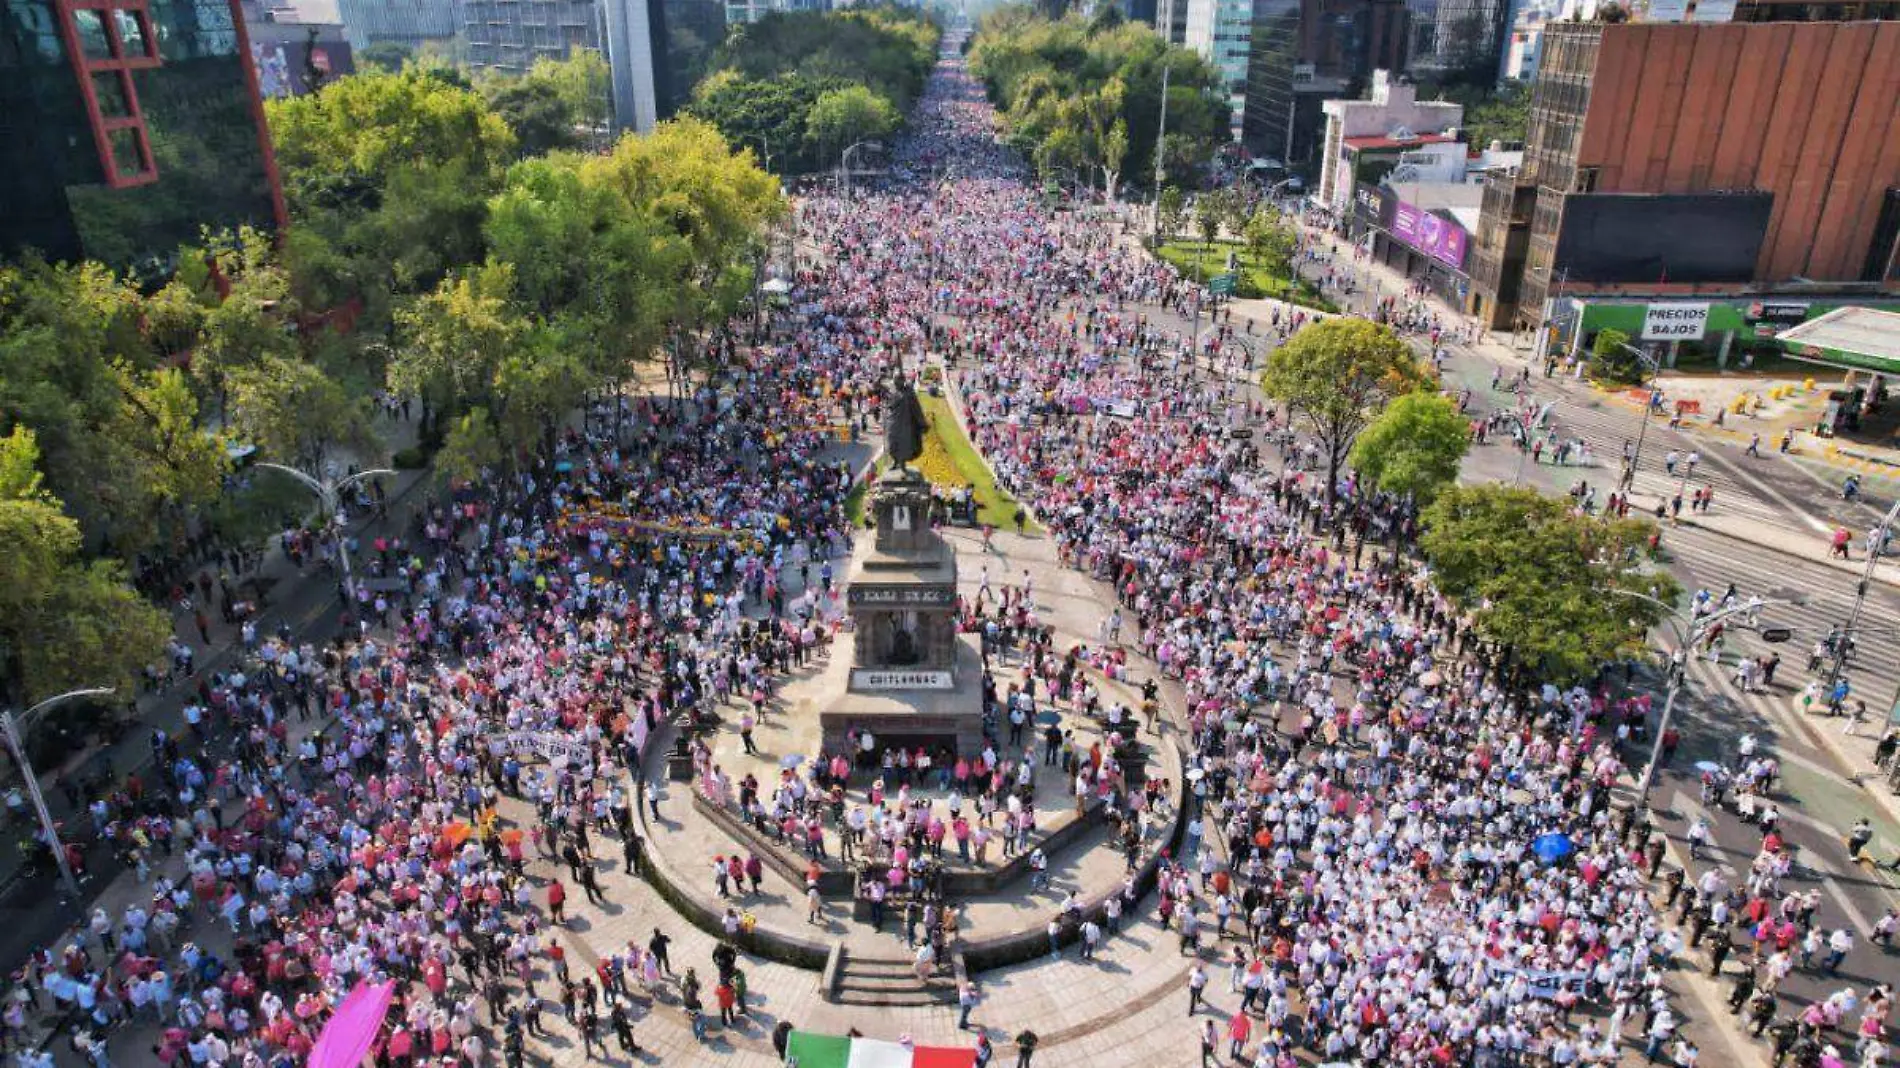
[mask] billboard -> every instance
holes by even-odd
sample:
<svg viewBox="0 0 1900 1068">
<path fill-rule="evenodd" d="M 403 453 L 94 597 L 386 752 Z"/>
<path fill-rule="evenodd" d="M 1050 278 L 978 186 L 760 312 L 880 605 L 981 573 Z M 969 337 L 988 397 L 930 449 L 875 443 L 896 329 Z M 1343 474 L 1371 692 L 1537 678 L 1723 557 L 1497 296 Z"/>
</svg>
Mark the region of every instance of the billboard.
<svg viewBox="0 0 1900 1068">
<path fill-rule="evenodd" d="M 1572 282 L 1605 284 L 1630 283 L 1708 283 L 1752 281 L 1773 206 L 1772 192 L 1736 192 L 1691 194 L 1570 194 L 1563 197 L 1562 218 L 1553 271 L 1565 271 Z M 1540 199 L 1553 194 L 1548 189 L 1539 192 Z"/>
<path fill-rule="evenodd" d="M 253 39 L 250 46 L 259 82 L 260 95 L 266 98 L 283 98 L 307 93 L 312 90 L 307 78 L 312 71 L 322 83 L 354 72 L 353 55 L 348 41 L 305 39 L 261 42 Z"/>
<path fill-rule="evenodd" d="M 1467 246 L 1467 233 L 1456 222 L 1428 212 L 1404 201 L 1397 201 L 1394 207 L 1390 230 L 1393 236 L 1410 247 L 1456 269 L 1462 270 Z"/>
</svg>

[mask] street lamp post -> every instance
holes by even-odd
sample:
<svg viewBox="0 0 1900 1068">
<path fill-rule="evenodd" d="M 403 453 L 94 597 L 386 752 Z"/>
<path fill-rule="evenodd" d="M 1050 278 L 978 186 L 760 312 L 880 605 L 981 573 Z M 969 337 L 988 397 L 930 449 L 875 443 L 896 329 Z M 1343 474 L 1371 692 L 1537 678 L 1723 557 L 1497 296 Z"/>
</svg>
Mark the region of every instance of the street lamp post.
<svg viewBox="0 0 1900 1068">
<path fill-rule="evenodd" d="M 1153 203 L 1151 243 L 1158 247 L 1161 242 L 1159 222 L 1159 201 L 1164 181 L 1164 149 L 1168 109 L 1167 105 L 1171 72 L 1171 64 L 1164 66 L 1160 97 L 1159 118 L 1154 161 Z"/>
<path fill-rule="evenodd" d="M 1654 394 L 1653 390 L 1645 392 L 1643 400 L 1643 412 L 1639 427 L 1639 433 L 1623 482 L 1626 491 L 1633 491 L 1635 478 L 1640 466 L 1640 459 L 1650 415 L 1654 407 Z M 1623 341 L 1620 346 L 1636 357 L 1640 365 L 1646 368 L 1653 374 L 1660 374 L 1660 363 L 1650 353 Z"/>
<path fill-rule="evenodd" d="M 1274 198 L 1279 190 L 1299 180 L 1297 177 L 1289 177 L 1272 184 L 1262 198 L 1263 202 L 1275 207 L 1276 211 L 1280 210 L 1274 202 Z"/>
<path fill-rule="evenodd" d="M 862 148 L 876 146 L 878 142 L 874 139 L 866 139 L 854 143 L 848 146 L 841 152 L 840 163 L 840 170 L 843 192 L 848 200 L 850 191 L 850 158 L 852 153 Z"/>
<path fill-rule="evenodd" d="M 1880 556 L 1894 523 L 1900 518 L 1900 501 L 1896 501 L 1873 530 L 1866 565 L 1856 587 L 1855 597 L 1847 622 L 1835 644 L 1830 670 L 1823 693 L 1824 697 L 1830 696 L 1845 669 L 1849 651 Z"/>
<path fill-rule="evenodd" d="M 1693 655 L 1694 646 L 1714 627 L 1738 615 L 1758 612 L 1764 608 L 1796 604 L 1801 602 L 1784 599 L 1761 600 L 1753 599 L 1699 618 L 1688 617 L 1686 623 L 1684 613 L 1656 597 L 1633 590 L 1610 588 L 1607 592 L 1648 602 L 1664 609 L 1664 621 L 1668 623 L 1677 641 L 1677 648 L 1670 660 L 1668 690 L 1652 744 L 1650 757 L 1638 784 L 1638 803 L 1646 810 L 1653 781 L 1661 760 L 1663 738 L 1671 723 L 1674 705 L 1686 678 L 1687 658 Z"/>
<path fill-rule="evenodd" d="M 0 727 L 4 732 L 6 742 L 25 780 L 29 795 L 39 819 L 42 833 L 55 859 L 56 866 L 69 893 L 77 897 L 79 885 L 58 835 L 34 771 L 26 755 L 19 728 L 19 720 L 29 721 L 50 707 L 65 701 L 82 697 L 109 695 L 115 691 L 111 688 L 86 688 L 63 693 L 46 699 L 27 709 L 17 717 L 10 710 L 0 713 Z"/>
<path fill-rule="evenodd" d="M 326 520 L 340 524 L 339 498 L 342 490 L 363 479 L 397 473 L 389 469 L 369 469 L 339 479 L 321 480 L 300 470 L 275 463 L 259 462 L 256 466 L 275 470 L 295 478 L 316 494 Z M 339 532 L 337 553 L 341 561 L 342 577 L 345 598 L 351 610 L 355 609 L 357 601 L 349 552 L 343 532 Z"/>
<path fill-rule="evenodd" d="M 773 156 L 769 141 L 763 134 L 741 134 L 740 138 L 742 142 L 755 142 L 761 147 L 765 169 L 771 173 Z"/>
</svg>

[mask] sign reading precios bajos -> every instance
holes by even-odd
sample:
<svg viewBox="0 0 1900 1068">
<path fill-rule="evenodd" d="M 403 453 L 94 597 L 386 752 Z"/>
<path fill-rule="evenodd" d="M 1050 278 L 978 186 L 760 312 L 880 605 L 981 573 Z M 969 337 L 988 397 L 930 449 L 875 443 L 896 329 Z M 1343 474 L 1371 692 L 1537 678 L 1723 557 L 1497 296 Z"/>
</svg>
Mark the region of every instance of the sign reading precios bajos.
<svg viewBox="0 0 1900 1068">
<path fill-rule="evenodd" d="M 1705 335 L 1710 307 L 1709 303 L 1667 303 L 1647 305 L 1641 337 L 1643 340 L 1664 341 L 1698 340 Z"/>
</svg>

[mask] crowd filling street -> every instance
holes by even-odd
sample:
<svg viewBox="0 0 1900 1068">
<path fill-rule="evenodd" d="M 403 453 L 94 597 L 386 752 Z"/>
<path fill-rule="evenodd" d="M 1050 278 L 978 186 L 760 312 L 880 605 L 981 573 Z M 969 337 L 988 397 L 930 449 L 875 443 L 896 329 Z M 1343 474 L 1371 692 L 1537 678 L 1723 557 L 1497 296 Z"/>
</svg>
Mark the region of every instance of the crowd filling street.
<svg viewBox="0 0 1900 1068">
<path fill-rule="evenodd" d="M 396 982 L 375 1063 L 466 1068 L 536 1060 L 541 1035 L 566 1028 L 587 1052 L 636 1054 L 644 1028 L 685 1024 L 697 1035 L 745 1006 L 748 960 L 726 945 L 706 976 L 669 959 L 669 917 L 642 943 L 597 946 L 599 969 L 573 964 L 552 931 L 603 901 L 595 857 L 642 866 L 641 805 L 658 821 L 663 792 L 640 772 L 651 739 L 715 711 L 750 732 L 786 675 L 825 653 L 839 623 L 853 470 L 843 441 L 877 425 L 885 383 L 900 373 L 941 379 L 1001 484 L 1047 529 L 1062 562 L 1113 591 L 1095 641 L 1058 649 L 1035 624 L 1036 575 L 1005 575 L 963 618 L 1022 652 L 1020 677 L 988 681 L 989 747 L 981 753 L 825 753 L 779 783 L 736 782 L 700 748 L 698 784 L 798 850 L 859 849 L 907 869 L 918 855 L 1013 853 L 1039 818 L 1012 788 L 1055 752 L 1035 712 L 1049 706 L 1185 750 L 1185 779 L 1129 791 L 1098 748 L 1069 754 L 1075 793 L 1108 799 L 1120 815 L 1187 806 L 1185 840 L 1164 855 L 1157 894 L 1080 920 L 1086 957 L 1128 911 L 1152 909 L 1195 961 L 1188 974 L 1180 1063 L 1430 1065 L 1699 1063 L 1680 980 L 1690 942 L 1722 947 L 1734 1026 L 1763 1035 L 1777 1065 L 1885 1064 L 1890 991 L 1844 978 L 1824 1002 L 1778 1001 L 1777 984 L 1796 968 L 1828 976 L 1894 934 L 1893 916 L 1868 933 L 1821 921 L 1818 893 L 1786 885 L 1791 860 L 1767 819 L 1759 853 L 1733 883 L 1694 856 L 1683 870 L 1641 813 L 1612 796 L 1639 763 L 1651 703 L 1622 689 L 1622 671 L 1565 692 L 1489 662 L 1401 548 L 1415 531 L 1406 505 L 1327 478 L 1293 425 L 1238 377 L 1247 327 L 1215 323 L 1198 290 L 1103 226 L 1048 214 L 972 81 L 950 62 L 932 80 L 882 186 L 812 194 L 796 215 L 819 259 L 796 273 L 784 330 L 755 346 L 728 332 L 707 341 L 719 371 L 682 394 L 604 402 L 523 467 L 437 493 L 401 537 L 356 550 L 403 591 L 361 591 L 344 638 L 320 648 L 262 635 L 251 663 L 204 679 L 192 723 L 238 740 L 233 760 L 210 767 L 154 734 L 155 774 L 94 811 L 142 889 L 30 961 L 3 1018 L 15 1063 L 299 1066 L 333 1012 L 360 980 Z M 1083 667 L 1148 688 L 1150 708 L 1110 707 L 1085 690 Z M 18 1044 L 54 1005 L 66 1020 L 44 1054 Z M 1020 1065 L 1034 1058 L 1037 1020 L 1009 1021 Z M 759 884 L 736 841 L 720 887 Z M 1208 983 L 1241 994 L 1232 1014 L 1199 1012 Z M 678 1008 L 637 1009 L 627 991 L 676 990 Z M 1200 345 L 1163 325 L 1164 313 L 1209 321 Z M 1291 312 L 1261 332 L 1272 343 L 1305 323 Z M 1174 708 L 1174 731 L 1156 734 L 1159 703 Z"/>
</svg>

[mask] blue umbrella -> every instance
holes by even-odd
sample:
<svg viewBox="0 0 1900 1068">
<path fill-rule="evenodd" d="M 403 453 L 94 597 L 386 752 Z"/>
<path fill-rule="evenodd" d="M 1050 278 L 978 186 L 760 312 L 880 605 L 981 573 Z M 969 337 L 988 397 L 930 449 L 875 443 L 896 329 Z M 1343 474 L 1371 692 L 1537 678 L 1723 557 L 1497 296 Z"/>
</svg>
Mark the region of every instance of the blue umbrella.
<svg viewBox="0 0 1900 1068">
<path fill-rule="evenodd" d="M 1531 848 L 1534 854 L 1546 864 L 1555 863 L 1574 852 L 1574 844 L 1569 836 L 1561 833 L 1546 833 L 1533 840 Z"/>
</svg>

